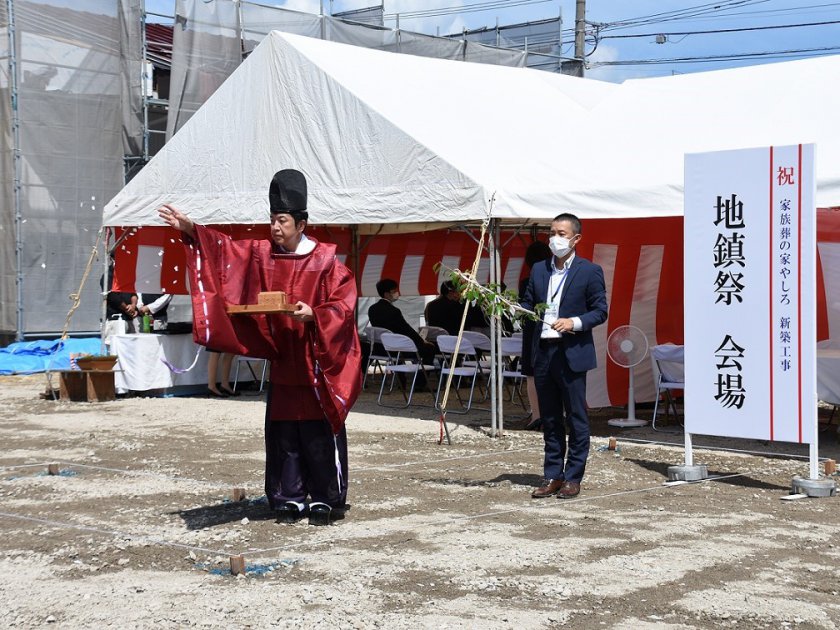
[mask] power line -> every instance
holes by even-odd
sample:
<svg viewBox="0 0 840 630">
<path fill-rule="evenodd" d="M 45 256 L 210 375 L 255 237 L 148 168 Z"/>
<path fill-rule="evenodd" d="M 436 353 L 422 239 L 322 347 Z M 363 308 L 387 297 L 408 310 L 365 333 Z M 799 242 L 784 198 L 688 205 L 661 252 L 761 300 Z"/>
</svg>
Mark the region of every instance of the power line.
<svg viewBox="0 0 840 630">
<path fill-rule="evenodd" d="M 821 13 L 826 11 L 808 11 L 808 9 L 823 9 L 829 7 L 835 7 L 840 6 L 840 1 L 820 4 L 810 5 L 800 5 L 793 7 L 740 12 L 730 12 L 720 15 L 709 16 L 707 19 L 716 19 L 729 18 L 737 16 L 765 16 L 770 17 L 770 14 L 777 14 L 795 12 L 799 15 L 810 13 Z"/>
<path fill-rule="evenodd" d="M 395 19 L 398 15 L 400 20 L 407 19 L 414 19 L 477 12 L 528 5 L 541 4 L 549 2 L 555 2 L 555 0 L 491 0 L 471 4 L 459 5 L 429 9 L 384 14 L 382 18 L 389 19 Z"/>
<path fill-rule="evenodd" d="M 757 52 L 751 53 L 738 53 L 723 55 L 716 55 L 701 57 L 680 57 L 639 60 L 621 60 L 590 63 L 590 67 L 638 65 L 652 65 L 678 63 L 705 63 L 722 61 L 743 60 L 762 58 L 770 59 L 797 56 L 810 56 L 814 53 L 828 54 L 833 52 L 840 51 L 840 46 L 826 47 Z"/>
<path fill-rule="evenodd" d="M 609 30 L 629 28 L 657 23 L 682 20 L 710 14 L 720 14 L 726 10 L 766 3 L 771 0 L 728 0 L 721 2 L 713 2 L 677 10 L 650 14 L 624 20 L 619 20 L 602 24 L 593 24 L 600 30 Z"/>
<path fill-rule="evenodd" d="M 795 28 L 840 24 L 840 20 L 794 24 L 748 27 L 694 31 L 672 32 L 657 32 L 638 34 L 610 35 L 601 35 L 598 39 L 619 39 L 630 38 L 651 37 L 659 35 L 671 36 L 709 34 L 717 34 L 737 32 Z"/>
</svg>

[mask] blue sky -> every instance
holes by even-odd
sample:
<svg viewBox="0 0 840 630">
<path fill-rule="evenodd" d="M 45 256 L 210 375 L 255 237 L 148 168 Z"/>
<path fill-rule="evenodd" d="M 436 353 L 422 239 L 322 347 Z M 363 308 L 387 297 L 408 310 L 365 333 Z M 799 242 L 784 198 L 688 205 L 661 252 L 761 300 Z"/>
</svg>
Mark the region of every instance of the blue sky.
<svg viewBox="0 0 840 630">
<path fill-rule="evenodd" d="M 840 54 L 840 3 L 827 0 L 719 0 L 713 3 L 700 0 L 587 0 L 587 21 L 602 24 L 597 48 L 591 35 L 586 47 L 591 68 L 586 73 L 588 77 L 614 81 L 630 78 L 702 71 L 825 54 Z M 385 0 L 385 15 L 400 13 L 400 28 L 431 34 L 459 32 L 464 28 L 494 27 L 497 21 L 501 25 L 562 16 L 565 28 L 571 29 L 564 36 L 563 54 L 572 54 L 575 0 Z M 632 61 L 752 54 L 818 48 L 837 48 L 832 51 L 792 53 L 774 58 L 768 55 L 710 62 L 680 61 L 622 65 Z M 274 4 L 292 9 L 318 13 L 320 0 L 258 0 L 262 4 Z M 349 10 L 377 4 L 376 0 L 323 0 L 325 12 Z M 832 21 L 839 23 L 808 27 L 778 28 L 722 33 L 697 33 L 701 31 L 715 31 Z M 146 0 L 148 11 L 170 14 L 174 12 L 175 0 Z M 445 10 L 443 15 L 410 16 L 413 11 Z M 656 34 L 665 35 L 663 43 L 656 43 Z M 396 19 L 389 17 L 385 24 L 393 27 Z M 493 6 L 477 11 L 474 5 Z M 618 25 L 628 21 L 636 21 L 635 25 Z"/>
</svg>

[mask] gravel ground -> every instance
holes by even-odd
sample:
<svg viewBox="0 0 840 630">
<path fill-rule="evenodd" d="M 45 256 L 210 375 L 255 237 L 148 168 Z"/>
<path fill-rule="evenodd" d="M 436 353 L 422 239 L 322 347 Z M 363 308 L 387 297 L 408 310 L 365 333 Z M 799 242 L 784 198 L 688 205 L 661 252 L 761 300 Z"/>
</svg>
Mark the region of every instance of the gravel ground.
<svg viewBox="0 0 840 630">
<path fill-rule="evenodd" d="M 709 465 L 710 481 L 664 487 L 667 465 L 682 463 L 681 434 L 609 428 L 605 421 L 621 410 L 592 410 L 594 440 L 582 493 L 577 500 L 530 500 L 530 490 L 540 482 L 542 438 L 536 432 L 508 430 L 503 438 L 489 438 L 486 411 L 449 419 L 453 445 L 437 445 L 438 425 L 431 409 L 387 410 L 376 405 L 374 394 L 365 393 L 348 421 L 351 508 L 346 519 L 329 528 L 279 524 L 267 508 L 262 492 L 262 430 L 264 401 L 255 394 L 220 401 L 201 398 L 128 398 L 97 404 L 43 401 L 44 376 L 0 377 L 0 623 L 3 627 L 126 628 L 166 627 L 447 628 L 622 628 L 647 630 L 701 628 L 840 628 L 840 512 L 836 498 L 785 501 L 793 475 L 807 475 L 806 446 L 697 437 L 696 462 Z M 820 456 L 840 459 L 840 450 L 833 425 L 821 433 Z M 228 557 L 243 553 L 248 573 L 232 577 Z M 231 502 L 232 487 L 245 487 L 248 499 Z M 605 450 L 609 435 L 618 437 L 618 451 Z M 46 475 L 47 463 L 59 463 L 59 475 Z M 728 452 L 704 447 L 733 448 L 754 452 Z"/>
</svg>

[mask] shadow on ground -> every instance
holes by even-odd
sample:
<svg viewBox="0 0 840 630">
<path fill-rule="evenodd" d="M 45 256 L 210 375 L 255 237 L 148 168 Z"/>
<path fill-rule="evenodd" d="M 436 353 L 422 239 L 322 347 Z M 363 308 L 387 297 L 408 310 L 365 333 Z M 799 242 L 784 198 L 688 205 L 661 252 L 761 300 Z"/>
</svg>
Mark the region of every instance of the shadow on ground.
<svg viewBox="0 0 840 630">
<path fill-rule="evenodd" d="M 218 504 L 171 512 L 168 514 L 176 514 L 182 519 L 189 530 L 196 530 L 242 520 L 247 517 L 250 521 L 273 520 L 276 516 L 269 506 L 264 496 L 257 499 L 237 502 L 226 502 Z"/>
<path fill-rule="evenodd" d="M 538 487 L 543 480 L 542 476 L 531 474 L 502 474 L 492 479 L 484 480 L 475 480 L 444 478 L 426 478 L 421 481 L 451 486 L 472 487 L 495 487 L 504 482 L 509 482 L 514 485 L 531 486 Z"/>
<path fill-rule="evenodd" d="M 770 483 L 758 480 L 752 477 L 743 475 L 727 478 L 725 476 L 735 474 L 729 471 L 724 471 L 708 470 L 709 477 L 725 477 L 717 480 L 715 482 L 738 487 L 757 489 L 776 490 L 787 490 L 789 486 Z M 671 464 L 659 461 L 631 458 L 625 458 L 625 461 L 661 475 L 667 479 L 667 472 Z"/>
</svg>

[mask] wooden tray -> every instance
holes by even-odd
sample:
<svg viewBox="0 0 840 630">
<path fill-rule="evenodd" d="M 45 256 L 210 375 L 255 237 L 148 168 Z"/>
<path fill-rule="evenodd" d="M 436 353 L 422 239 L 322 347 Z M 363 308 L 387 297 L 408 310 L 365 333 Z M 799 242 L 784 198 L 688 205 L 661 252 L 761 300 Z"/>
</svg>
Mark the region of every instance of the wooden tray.
<svg viewBox="0 0 840 630">
<path fill-rule="evenodd" d="M 288 314 L 298 310 L 295 304 L 274 305 L 256 304 L 250 305 L 228 305 L 226 310 L 230 314 Z"/>
<path fill-rule="evenodd" d="M 117 356 L 111 355 L 103 355 L 97 356 L 80 357 L 75 360 L 80 369 L 86 371 L 111 371 L 113 368 L 117 360 Z"/>
</svg>

